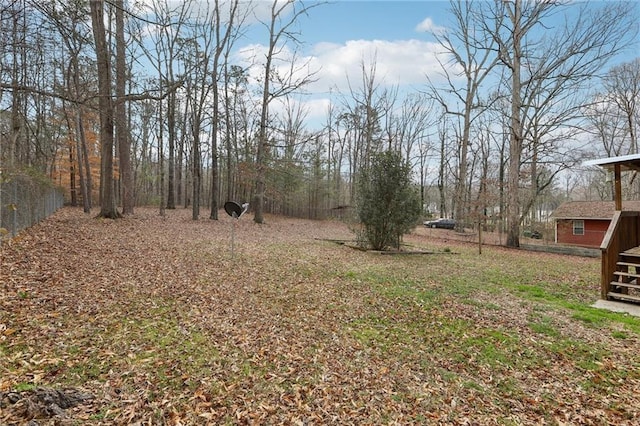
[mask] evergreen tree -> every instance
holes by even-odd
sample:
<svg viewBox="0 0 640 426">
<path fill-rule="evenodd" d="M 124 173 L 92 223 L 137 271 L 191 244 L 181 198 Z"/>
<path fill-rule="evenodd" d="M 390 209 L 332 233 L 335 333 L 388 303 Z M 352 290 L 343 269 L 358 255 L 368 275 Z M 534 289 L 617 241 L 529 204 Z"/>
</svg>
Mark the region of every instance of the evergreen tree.
<svg viewBox="0 0 640 426">
<path fill-rule="evenodd" d="M 362 170 L 358 184 L 358 191 L 357 212 L 362 228 L 358 236 L 361 241 L 367 243 L 373 250 L 381 250 L 391 247 L 399 248 L 401 236 L 409 232 L 416 224 L 421 213 L 420 197 L 416 187 L 411 180 L 412 175 L 410 165 L 404 161 L 399 153 L 391 151 L 386 151 L 374 155 L 368 169 Z"/>
</svg>

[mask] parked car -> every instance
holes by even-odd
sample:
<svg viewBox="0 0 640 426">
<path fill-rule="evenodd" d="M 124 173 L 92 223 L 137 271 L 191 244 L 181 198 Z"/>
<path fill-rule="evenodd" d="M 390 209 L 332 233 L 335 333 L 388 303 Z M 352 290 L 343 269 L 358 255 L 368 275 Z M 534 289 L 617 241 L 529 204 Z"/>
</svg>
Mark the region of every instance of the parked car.
<svg viewBox="0 0 640 426">
<path fill-rule="evenodd" d="M 424 226 L 431 228 L 433 228 L 454 229 L 457 222 L 453 219 L 449 219 L 441 218 L 436 220 L 426 221 L 424 222 Z"/>
<path fill-rule="evenodd" d="M 539 231 L 533 230 L 525 230 L 523 234 L 526 237 L 536 239 L 542 239 L 542 235 Z"/>
</svg>

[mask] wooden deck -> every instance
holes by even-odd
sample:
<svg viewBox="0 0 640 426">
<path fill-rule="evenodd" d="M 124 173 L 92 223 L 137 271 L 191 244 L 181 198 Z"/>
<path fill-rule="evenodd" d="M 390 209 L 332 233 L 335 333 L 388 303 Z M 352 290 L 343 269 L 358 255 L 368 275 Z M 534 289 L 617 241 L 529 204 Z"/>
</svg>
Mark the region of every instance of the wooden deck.
<svg viewBox="0 0 640 426">
<path fill-rule="evenodd" d="M 619 253 L 616 269 L 613 274 L 613 279 L 609 284 L 609 288 L 607 292 L 607 300 L 616 300 L 625 302 L 640 303 L 640 247 L 634 247 Z"/>
<path fill-rule="evenodd" d="M 640 294 L 637 287 L 639 283 L 637 274 L 640 270 L 640 256 L 638 252 L 640 244 L 640 211 L 623 211 L 622 192 L 622 180 L 621 175 L 623 171 L 629 171 L 640 172 L 640 154 L 628 155 L 604 158 L 588 161 L 583 164 L 591 166 L 598 166 L 608 171 L 613 172 L 615 212 L 601 245 L 602 258 L 601 281 L 601 297 L 605 300 L 618 300 L 627 302 L 640 303 Z"/>
<path fill-rule="evenodd" d="M 617 211 L 601 244 L 602 260 L 601 285 L 601 298 L 605 300 L 614 300 L 631 303 L 640 303 L 640 212 Z"/>
</svg>

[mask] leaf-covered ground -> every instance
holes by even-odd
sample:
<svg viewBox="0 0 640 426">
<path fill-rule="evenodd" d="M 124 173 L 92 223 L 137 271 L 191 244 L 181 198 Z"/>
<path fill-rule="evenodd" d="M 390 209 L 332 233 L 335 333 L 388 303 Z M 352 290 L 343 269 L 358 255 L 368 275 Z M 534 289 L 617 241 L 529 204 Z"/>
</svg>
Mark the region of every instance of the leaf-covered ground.
<svg viewBox="0 0 640 426">
<path fill-rule="evenodd" d="M 640 423 L 640 319 L 589 307 L 598 296 L 599 260 L 486 247 L 480 256 L 476 246 L 433 238 L 433 232 L 419 229 L 404 239 L 411 249 L 430 251 L 434 254 L 390 256 L 356 250 L 330 241 L 354 238 L 346 226 L 338 222 L 324 222 L 268 217 L 264 225 L 255 224 L 248 215 L 235 224 L 221 211 L 220 220 L 191 221 L 189 210 L 168 211 L 164 219 L 155 210 L 138 208 L 134 216 L 115 221 L 96 219 L 68 207 L 0 247 L 0 424 L 60 425 L 164 424 L 175 425 L 224 424 L 453 424 L 504 425 L 557 424 L 631 425 Z"/>
</svg>

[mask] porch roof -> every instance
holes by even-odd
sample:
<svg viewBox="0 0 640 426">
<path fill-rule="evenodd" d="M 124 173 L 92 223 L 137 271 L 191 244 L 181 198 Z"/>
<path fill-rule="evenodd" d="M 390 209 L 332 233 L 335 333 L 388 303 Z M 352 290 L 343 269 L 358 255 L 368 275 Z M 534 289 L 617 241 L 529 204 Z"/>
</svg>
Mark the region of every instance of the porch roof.
<svg viewBox="0 0 640 426">
<path fill-rule="evenodd" d="M 640 154 L 634 154 L 632 155 L 628 155 L 587 161 L 584 164 L 588 166 L 593 165 L 599 166 L 609 170 L 613 170 L 614 178 L 614 194 L 615 208 L 618 212 L 622 210 L 622 199 L 621 172 L 624 170 L 640 171 Z"/>
<path fill-rule="evenodd" d="M 608 170 L 614 170 L 615 166 L 619 164 L 621 171 L 625 171 L 630 170 L 640 171 L 640 154 L 631 154 L 633 155 L 628 155 L 613 157 L 598 159 L 590 160 L 583 163 L 586 166 L 599 166 L 604 168 Z"/>
</svg>

